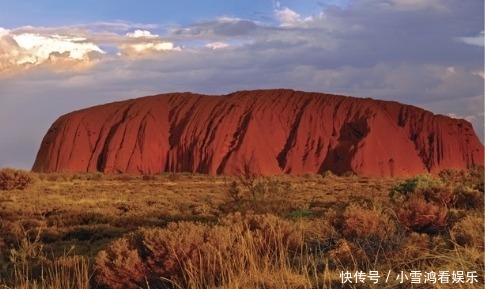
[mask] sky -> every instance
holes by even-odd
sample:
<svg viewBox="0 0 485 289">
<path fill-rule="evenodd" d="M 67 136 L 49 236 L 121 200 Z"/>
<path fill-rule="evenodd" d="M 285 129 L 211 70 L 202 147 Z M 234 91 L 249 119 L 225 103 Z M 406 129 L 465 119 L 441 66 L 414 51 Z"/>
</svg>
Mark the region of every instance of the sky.
<svg viewBox="0 0 485 289">
<path fill-rule="evenodd" d="M 421 107 L 432 112 L 471 121 L 483 144 L 484 133 L 484 0 L 289 0 L 285 1 L 257 0 L 179 0 L 175 1 L 89 0 L 78 1 L 52 0 L 0 0 L 0 167 L 31 168 L 44 134 L 58 117 L 71 111 L 99 104 L 161 93 L 188 91 L 209 94 L 224 94 L 239 90 L 280 88 L 329 93 L 396 101 Z"/>
</svg>

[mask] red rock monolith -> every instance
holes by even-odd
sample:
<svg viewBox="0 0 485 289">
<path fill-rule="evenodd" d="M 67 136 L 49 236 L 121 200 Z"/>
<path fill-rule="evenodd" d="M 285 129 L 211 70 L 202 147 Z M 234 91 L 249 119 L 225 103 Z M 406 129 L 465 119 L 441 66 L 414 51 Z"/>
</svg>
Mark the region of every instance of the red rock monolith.
<svg viewBox="0 0 485 289">
<path fill-rule="evenodd" d="M 275 90 L 241 91 L 222 96 L 207 96 L 189 93 L 173 93 L 146 97 L 107 104 L 76 111 L 60 117 L 51 127 L 42 141 L 33 169 L 38 172 L 56 172 L 60 171 L 153 174 L 164 172 L 192 172 L 212 174 L 239 174 L 246 165 L 254 172 L 264 175 L 315 173 L 330 171 L 338 174 L 350 171 L 359 175 L 385 177 L 390 176 L 408 176 L 425 173 L 435 174 L 446 168 L 465 169 L 471 166 L 484 163 L 484 148 L 469 122 L 440 115 L 415 107 L 394 102 L 279 89 Z"/>
</svg>

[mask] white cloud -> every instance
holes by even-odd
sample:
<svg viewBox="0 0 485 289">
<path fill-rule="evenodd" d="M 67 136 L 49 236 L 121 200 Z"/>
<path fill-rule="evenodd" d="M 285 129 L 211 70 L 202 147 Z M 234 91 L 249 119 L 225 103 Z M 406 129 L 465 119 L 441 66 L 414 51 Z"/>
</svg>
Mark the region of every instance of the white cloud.
<svg viewBox="0 0 485 289">
<path fill-rule="evenodd" d="M 8 30 L 2 27 L 0 27 L 0 37 L 2 37 L 9 34 L 10 30 Z"/>
<path fill-rule="evenodd" d="M 217 20 L 219 23 L 236 23 L 242 20 L 242 19 L 235 17 L 221 16 L 223 17 L 218 17 Z"/>
<path fill-rule="evenodd" d="M 485 80 L 485 71 L 476 71 L 478 72 L 474 72 L 473 74 L 478 76 Z"/>
<path fill-rule="evenodd" d="M 484 47 L 485 45 L 485 31 L 481 31 L 477 36 L 473 37 L 463 37 L 457 38 L 460 40 L 465 43 L 470 45 L 474 45 Z"/>
<path fill-rule="evenodd" d="M 447 72 L 452 74 L 456 73 L 456 71 L 455 67 L 451 66 L 449 67 L 447 67 L 446 70 Z"/>
<path fill-rule="evenodd" d="M 459 116 L 455 113 L 448 113 L 448 116 L 455 119 L 464 119 L 468 121 L 469 122 L 471 122 L 477 117 L 473 115 L 465 116 Z"/>
<path fill-rule="evenodd" d="M 135 52 L 141 53 L 147 51 L 165 51 L 174 50 L 175 48 L 174 44 L 170 42 L 158 42 L 156 43 L 144 43 L 130 44 L 129 46 L 134 49 Z"/>
<path fill-rule="evenodd" d="M 68 58 L 79 60 L 89 60 L 89 53 L 93 52 L 104 53 L 97 45 L 87 42 L 83 42 L 87 39 L 81 38 L 72 38 L 57 35 L 45 36 L 27 33 L 26 34 L 14 35 L 13 38 L 19 46 L 22 52 L 23 56 L 17 59 L 17 64 L 31 64 L 38 65 L 48 60 L 52 53 L 66 54 Z"/>
<path fill-rule="evenodd" d="M 9 30 L 4 29 L 0 27 L 0 71 L 3 71 L 11 67 L 16 65 L 16 60 L 19 55 L 19 48 L 17 44 L 13 39 L 9 33 Z"/>
<path fill-rule="evenodd" d="M 120 55 L 132 57 L 166 51 L 180 51 L 181 47 L 176 46 L 174 42 L 162 39 L 159 35 L 149 31 L 151 26 L 155 30 L 155 25 L 141 24 L 107 23 L 93 23 L 80 25 L 56 27 L 41 27 L 25 26 L 10 30 L 0 27 L 0 69 L 2 76 L 11 75 L 41 65 L 57 71 L 70 68 L 75 69 L 83 69 L 91 67 L 102 59 L 108 59 L 118 51 Z M 135 29 L 130 32 L 125 31 L 130 29 Z"/>
<path fill-rule="evenodd" d="M 153 34 L 149 31 L 145 30 L 136 30 L 133 32 L 127 33 L 126 36 L 134 38 L 159 38 L 159 35 Z"/>
<path fill-rule="evenodd" d="M 178 51 L 182 50 L 172 42 L 162 40 L 159 35 L 153 34 L 149 31 L 145 30 L 136 30 L 133 32 L 127 33 L 126 36 L 128 38 L 126 42 L 119 45 L 119 55 L 126 55 L 133 58 L 140 56 L 148 55 L 161 52 L 168 51 Z"/>
<path fill-rule="evenodd" d="M 212 42 L 205 45 L 205 47 L 212 49 L 218 49 L 230 47 L 228 46 L 230 45 L 224 42 Z"/>
<path fill-rule="evenodd" d="M 65 60 L 69 62 L 72 69 L 76 68 L 76 64 L 80 64 L 85 67 L 86 64 L 92 65 L 95 61 L 93 57 L 94 53 L 102 54 L 105 52 L 97 45 L 88 41 L 83 37 L 74 37 L 63 35 L 54 34 L 50 35 L 43 35 L 35 33 L 21 33 L 17 34 L 9 30 L 0 28 L 0 67 L 0 71 L 7 72 L 3 74 L 14 73 L 25 69 L 43 64 L 48 64 L 58 66 L 53 68 L 59 68 L 65 64 Z"/>
<path fill-rule="evenodd" d="M 292 10 L 287 7 L 282 8 L 284 9 L 280 9 L 276 10 L 276 18 L 280 21 L 282 26 L 288 26 L 286 27 L 295 26 L 301 23 L 302 21 L 299 14 Z"/>
</svg>

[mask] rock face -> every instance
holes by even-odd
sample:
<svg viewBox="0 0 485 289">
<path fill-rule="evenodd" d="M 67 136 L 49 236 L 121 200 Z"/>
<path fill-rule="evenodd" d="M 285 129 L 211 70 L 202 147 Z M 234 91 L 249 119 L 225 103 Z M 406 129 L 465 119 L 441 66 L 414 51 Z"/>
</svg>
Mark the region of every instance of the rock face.
<svg viewBox="0 0 485 289">
<path fill-rule="evenodd" d="M 353 172 L 359 175 L 376 176 L 407 176 L 424 173 L 436 173 L 445 168 L 463 169 L 472 165 L 484 163 L 484 149 L 470 123 L 464 120 L 437 115 L 419 108 L 394 102 L 288 90 L 239 91 L 225 96 L 207 96 L 188 93 L 164 94 L 102 105 L 73 112 L 59 118 L 52 126 L 44 137 L 32 171 L 45 172 L 64 171 L 151 174 L 162 172 L 193 172 L 213 174 L 238 174 L 246 167 L 264 175 L 314 173 L 330 170 L 335 173 Z"/>
</svg>

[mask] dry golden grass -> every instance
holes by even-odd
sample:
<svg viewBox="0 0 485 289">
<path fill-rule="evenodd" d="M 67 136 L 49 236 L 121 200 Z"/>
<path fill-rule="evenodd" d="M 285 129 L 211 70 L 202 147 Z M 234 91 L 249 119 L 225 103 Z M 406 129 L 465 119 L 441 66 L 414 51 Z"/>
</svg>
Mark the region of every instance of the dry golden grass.
<svg viewBox="0 0 485 289">
<path fill-rule="evenodd" d="M 16 189 L 21 190 L 25 189 L 34 182 L 34 178 L 26 171 L 21 170 L 17 170 L 9 168 L 5 168 L 0 170 L 0 190 L 14 190 Z"/>
<path fill-rule="evenodd" d="M 470 174 L 447 171 L 441 175 L 441 180 L 425 176 L 407 180 L 362 178 L 354 176 L 340 177 L 330 174 L 255 178 L 249 186 L 240 178 L 186 174 L 170 174 L 143 176 L 59 173 L 55 174 L 30 174 L 37 181 L 24 190 L 0 191 L 0 289 L 112 289 L 132 288 L 243 289 L 387 288 L 482 288 L 484 281 L 483 185 L 478 173 Z M 399 272 L 412 270 L 477 272 L 477 284 L 401 284 L 395 279 Z M 373 271 L 392 274 L 388 283 L 373 284 L 369 280 L 363 284 L 342 284 L 340 272 Z"/>
</svg>

